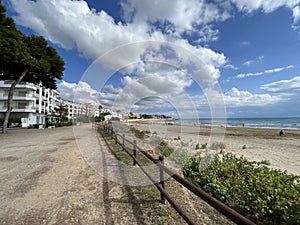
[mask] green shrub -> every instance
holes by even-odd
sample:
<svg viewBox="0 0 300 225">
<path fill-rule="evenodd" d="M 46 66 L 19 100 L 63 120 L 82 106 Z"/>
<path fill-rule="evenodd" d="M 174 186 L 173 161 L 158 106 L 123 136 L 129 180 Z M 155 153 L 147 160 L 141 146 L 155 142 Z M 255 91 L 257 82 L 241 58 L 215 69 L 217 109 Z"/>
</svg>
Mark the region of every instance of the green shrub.
<svg viewBox="0 0 300 225">
<path fill-rule="evenodd" d="M 203 143 L 205 144 L 201 144 L 201 149 L 206 149 L 208 144 L 209 143 Z"/>
<path fill-rule="evenodd" d="M 175 137 L 174 140 L 181 140 L 181 137 L 179 136 L 177 137 Z"/>
<path fill-rule="evenodd" d="M 163 156 L 168 156 L 172 154 L 174 152 L 174 148 L 170 147 L 167 142 L 166 143 L 163 139 L 157 146 L 156 148 L 159 150 L 160 154 L 165 155 Z"/>
<path fill-rule="evenodd" d="M 220 155 L 216 155 L 205 170 L 200 170 L 199 168 L 205 159 L 198 154 L 190 159 L 183 169 L 184 175 L 190 179 L 213 196 L 220 200 L 233 209 L 249 217 L 258 224 L 300 224 L 300 176 L 292 175 L 288 174 L 279 170 L 270 169 L 268 161 L 255 162 L 246 160 L 244 157 L 238 157 L 230 153 L 224 153 Z"/>
<path fill-rule="evenodd" d="M 131 126 L 130 131 L 134 133 L 134 134 L 137 138 L 144 139 L 144 138 L 149 136 L 150 135 L 150 131 L 142 130 L 140 130 L 134 127 L 132 127 Z"/>
<path fill-rule="evenodd" d="M 226 147 L 227 146 L 223 143 L 222 143 L 216 142 L 218 143 L 214 143 L 211 145 L 211 149 L 216 150 L 220 150 L 218 149 L 224 150 Z"/>
<path fill-rule="evenodd" d="M 196 150 L 200 149 L 200 146 L 198 142 L 195 147 Z"/>
</svg>

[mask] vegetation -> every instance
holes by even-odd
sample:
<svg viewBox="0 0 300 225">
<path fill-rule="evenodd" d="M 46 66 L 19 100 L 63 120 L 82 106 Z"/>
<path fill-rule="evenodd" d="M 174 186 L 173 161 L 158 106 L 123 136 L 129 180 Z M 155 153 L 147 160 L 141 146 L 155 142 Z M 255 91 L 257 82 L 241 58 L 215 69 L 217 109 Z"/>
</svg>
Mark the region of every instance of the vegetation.
<svg viewBox="0 0 300 225">
<path fill-rule="evenodd" d="M 67 105 L 60 104 L 58 108 L 55 108 L 55 112 L 54 110 L 53 115 L 57 117 L 59 120 L 60 121 L 66 121 L 68 120 L 67 115 L 68 117 L 68 109 Z"/>
<path fill-rule="evenodd" d="M 8 124 L 7 126 L 10 127 L 14 125 L 15 126 L 21 126 L 21 118 L 13 117 L 11 117 L 10 119 L 9 117 Z M 0 119 L 0 126 L 3 126 L 3 121 L 4 123 L 3 119 Z"/>
<path fill-rule="evenodd" d="M 226 147 L 227 146 L 223 143 L 222 143 L 216 142 L 218 143 L 214 143 L 211 145 L 211 149 L 214 150 L 220 150 L 218 149 L 224 150 Z"/>
<path fill-rule="evenodd" d="M 158 149 L 161 155 L 162 153 L 162 155 L 167 157 L 169 156 L 174 152 L 174 148 L 170 147 L 166 141 L 162 140 L 157 146 L 156 149 Z"/>
<path fill-rule="evenodd" d="M 45 87 L 49 88 L 56 89 L 56 79 L 62 79 L 64 68 L 64 62 L 55 49 L 49 46 L 46 40 L 42 37 L 33 35 L 29 36 L 24 35 L 17 29 L 13 19 L 6 17 L 6 10 L 1 1 L 0 1 L 0 80 L 13 80 L 9 91 L 7 104 L 8 106 L 5 115 L 3 125 L 3 133 L 7 133 L 7 126 L 9 117 L 12 110 L 12 102 L 14 90 L 17 84 L 23 81 L 31 82 L 37 84 L 41 82 Z"/>
<path fill-rule="evenodd" d="M 181 140 L 181 137 L 179 136 L 177 137 L 175 137 L 174 140 Z"/>
<path fill-rule="evenodd" d="M 189 159 L 183 170 L 183 174 L 213 196 L 220 200 L 233 209 L 249 217 L 258 224 L 300 224 L 300 176 L 291 175 L 281 171 L 268 168 L 269 163 L 267 161 L 257 162 L 249 161 L 242 157 L 238 157 L 230 153 L 224 153 L 214 156 L 205 170 L 200 170 L 201 166 L 207 162 L 207 158 L 203 157 L 198 154 Z"/>
<path fill-rule="evenodd" d="M 130 130 L 137 138 L 143 139 L 148 136 L 149 136 L 151 132 L 146 130 L 140 130 L 134 127 L 131 127 Z"/>
</svg>

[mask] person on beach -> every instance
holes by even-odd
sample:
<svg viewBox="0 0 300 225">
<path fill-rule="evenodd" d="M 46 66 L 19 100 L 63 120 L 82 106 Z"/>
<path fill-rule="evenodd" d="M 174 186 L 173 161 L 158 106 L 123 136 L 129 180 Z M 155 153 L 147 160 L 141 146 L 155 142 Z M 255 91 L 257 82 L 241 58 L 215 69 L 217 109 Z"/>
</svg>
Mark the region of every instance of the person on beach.
<svg viewBox="0 0 300 225">
<path fill-rule="evenodd" d="M 284 136 L 284 134 L 283 130 L 280 130 L 279 134 L 280 136 Z"/>
</svg>

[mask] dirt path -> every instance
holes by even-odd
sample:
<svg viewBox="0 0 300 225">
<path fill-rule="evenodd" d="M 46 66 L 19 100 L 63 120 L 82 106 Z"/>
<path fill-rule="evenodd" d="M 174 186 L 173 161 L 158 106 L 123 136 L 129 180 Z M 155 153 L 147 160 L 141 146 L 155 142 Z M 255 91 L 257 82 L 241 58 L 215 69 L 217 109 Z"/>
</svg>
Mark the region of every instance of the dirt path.
<svg viewBox="0 0 300 225">
<path fill-rule="evenodd" d="M 73 132 L 72 127 L 62 128 L 40 130 L 30 129 L 10 130 L 8 135 L 0 134 L 0 224 L 31 224 L 29 225 L 42 224 L 139 224 L 144 218 L 136 213 L 128 200 L 128 194 L 121 185 L 108 181 L 100 175 L 91 167 L 87 164 L 78 148 Z M 107 151 L 100 145 L 95 145 L 95 142 L 83 139 L 89 137 L 96 138 L 96 133 L 87 125 L 82 127 L 81 131 L 85 134 L 81 137 L 86 148 L 93 148 L 101 153 L 101 151 Z M 102 166 L 107 162 L 102 161 Z"/>
</svg>

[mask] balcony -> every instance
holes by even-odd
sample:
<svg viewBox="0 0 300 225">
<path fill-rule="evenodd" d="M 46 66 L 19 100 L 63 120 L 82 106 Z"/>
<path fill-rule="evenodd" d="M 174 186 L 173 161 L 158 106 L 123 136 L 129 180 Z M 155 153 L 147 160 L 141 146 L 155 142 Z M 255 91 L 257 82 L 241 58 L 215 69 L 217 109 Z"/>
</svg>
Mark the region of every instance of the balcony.
<svg viewBox="0 0 300 225">
<path fill-rule="evenodd" d="M 27 94 L 23 95 L 22 93 L 22 95 L 14 94 L 13 97 L 13 101 L 23 100 L 28 101 L 34 101 L 36 100 L 36 96 L 32 94 Z M 8 95 L 6 94 L 4 94 L 0 93 L 0 100 L 6 100 L 8 99 Z"/>
<path fill-rule="evenodd" d="M 36 90 L 37 88 L 33 83 L 25 82 L 20 82 L 16 87 L 16 89 L 25 89 Z M 12 81 L 6 80 L 2 81 L 4 80 L 0 81 L 0 88 L 10 88 L 12 83 L 14 82 Z"/>
<path fill-rule="evenodd" d="M 11 112 L 19 112 L 21 113 L 26 112 L 31 113 L 29 112 L 35 113 L 36 109 L 34 108 L 36 107 L 30 106 L 19 107 L 13 106 L 13 108 Z M 7 107 L 1 107 L 0 110 L 0 112 L 5 112 L 7 109 Z"/>
</svg>

